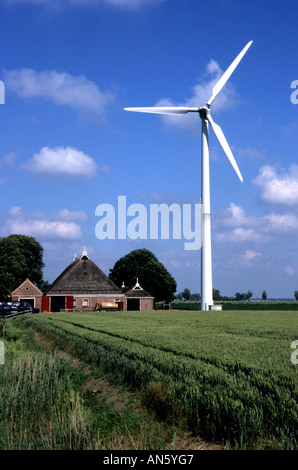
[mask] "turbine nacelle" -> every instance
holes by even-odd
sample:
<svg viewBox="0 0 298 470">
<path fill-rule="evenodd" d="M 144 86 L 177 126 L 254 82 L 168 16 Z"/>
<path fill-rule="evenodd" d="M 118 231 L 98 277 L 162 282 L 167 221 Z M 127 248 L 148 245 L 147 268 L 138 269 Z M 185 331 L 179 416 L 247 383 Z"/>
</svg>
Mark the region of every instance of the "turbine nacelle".
<svg viewBox="0 0 298 470">
<path fill-rule="evenodd" d="M 207 119 L 208 121 L 208 116 L 210 116 L 210 106 L 206 105 L 207 106 L 204 106 L 198 109 L 198 112 L 202 120 L 203 119 Z"/>
</svg>

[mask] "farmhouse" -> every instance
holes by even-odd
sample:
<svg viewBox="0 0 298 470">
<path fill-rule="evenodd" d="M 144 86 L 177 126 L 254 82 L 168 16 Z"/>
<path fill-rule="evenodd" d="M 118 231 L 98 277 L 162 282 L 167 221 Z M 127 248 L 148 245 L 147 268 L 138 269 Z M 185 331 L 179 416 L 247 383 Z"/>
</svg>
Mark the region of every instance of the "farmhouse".
<svg viewBox="0 0 298 470">
<path fill-rule="evenodd" d="M 131 289 L 121 289 L 115 285 L 113 281 L 89 258 L 85 248 L 80 258 L 75 257 L 71 264 L 62 272 L 52 284 L 42 302 L 42 310 L 48 312 L 58 312 L 62 310 L 73 311 L 118 310 L 153 310 L 154 306 L 154 298 L 140 287 L 138 283 Z"/>
</svg>

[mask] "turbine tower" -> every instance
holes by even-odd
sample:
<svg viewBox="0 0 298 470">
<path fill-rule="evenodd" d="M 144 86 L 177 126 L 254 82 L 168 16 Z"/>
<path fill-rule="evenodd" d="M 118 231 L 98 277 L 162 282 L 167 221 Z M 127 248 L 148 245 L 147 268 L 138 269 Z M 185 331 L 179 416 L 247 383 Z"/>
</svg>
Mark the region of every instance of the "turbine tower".
<svg viewBox="0 0 298 470">
<path fill-rule="evenodd" d="M 210 109 L 213 102 L 224 86 L 253 42 L 251 40 L 241 51 L 218 81 L 212 90 L 212 94 L 205 106 L 199 108 L 193 107 L 145 107 L 123 108 L 127 111 L 162 114 L 174 114 L 183 115 L 192 112 L 198 113 L 202 122 L 201 151 L 201 192 L 202 214 L 202 237 L 201 260 L 201 311 L 209 310 L 213 303 L 212 274 L 211 230 L 210 207 L 210 187 L 209 164 L 209 132 L 208 125 L 210 125 L 222 148 L 239 178 L 242 183 L 243 179 L 230 147 L 219 125 L 214 122 L 211 116 Z"/>
</svg>

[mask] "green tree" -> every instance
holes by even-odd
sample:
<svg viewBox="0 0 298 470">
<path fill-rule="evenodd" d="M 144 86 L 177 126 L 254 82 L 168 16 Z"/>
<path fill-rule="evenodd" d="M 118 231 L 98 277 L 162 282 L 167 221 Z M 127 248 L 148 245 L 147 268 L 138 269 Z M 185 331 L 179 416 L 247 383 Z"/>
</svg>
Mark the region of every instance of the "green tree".
<svg viewBox="0 0 298 470">
<path fill-rule="evenodd" d="M 251 290 L 247 290 L 249 291 L 246 293 L 246 300 L 248 300 L 253 296 L 253 292 Z"/>
<path fill-rule="evenodd" d="M 252 297 L 253 293 L 251 290 L 247 290 L 249 291 L 246 293 L 242 293 L 236 292 L 235 296 L 235 300 L 239 301 L 240 300 L 248 300 Z"/>
<path fill-rule="evenodd" d="M 174 294 L 177 288 L 177 284 L 175 280 L 153 253 L 146 249 L 138 249 L 131 252 L 118 260 L 110 271 L 109 277 L 119 288 L 123 283 L 128 287 L 135 285 L 137 277 L 142 288 L 155 297 L 155 301 L 170 301 L 174 299 Z"/>
<path fill-rule="evenodd" d="M 262 299 L 265 300 L 267 299 L 267 294 L 265 290 L 264 290 L 262 294 Z"/>
<path fill-rule="evenodd" d="M 197 301 L 201 300 L 201 295 L 198 293 L 194 293 L 190 295 L 190 300 L 193 301 Z"/>
<path fill-rule="evenodd" d="M 15 234 L 0 239 L 0 300 L 6 300 L 10 298 L 12 291 L 18 287 L 27 277 L 39 288 L 41 288 L 43 283 L 43 272 L 44 264 L 42 259 L 43 257 L 43 249 L 39 243 L 32 237 Z"/>
<path fill-rule="evenodd" d="M 294 292 L 294 296 L 295 300 L 298 300 L 298 292 L 296 289 Z"/>
<path fill-rule="evenodd" d="M 214 301 L 218 301 L 222 299 L 221 298 L 220 291 L 217 289 L 213 288 L 213 299 Z"/>
<path fill-rule="evenodd" d="M 50 289 L 51 285 L 52 284 L 47 281 L 42 281 L 41 286 L 39 288 L 42 292 L 45 296 Z"/>
<path fill-rule="evenodd" d="M 190 296 L 191 294 L 189 289 L 187 288 L 185 288 L 183 292 L 183 298 L 188 301 L 189 299 L 190 301 Z"/>
</svg>

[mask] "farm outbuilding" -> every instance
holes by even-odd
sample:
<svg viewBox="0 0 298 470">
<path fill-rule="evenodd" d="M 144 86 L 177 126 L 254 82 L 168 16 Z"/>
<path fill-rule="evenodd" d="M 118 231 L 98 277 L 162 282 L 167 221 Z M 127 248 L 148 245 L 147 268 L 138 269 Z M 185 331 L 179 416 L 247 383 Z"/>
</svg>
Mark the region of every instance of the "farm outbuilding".
<svg viewBox="0 0 298 470">
<path fill-rule="evenodd" d="M 34 309 L 42 310 L 42 305 L 43 293 L 31 282 L 28 277 L 23 283 L 12 292 L 11 296 L 13 301 L 25 301 L 29 303 Z"/>
<path fill-rule="evenodd" d="M 135 286 L 131 288 L 126 288 L 122 284 L 122 291 L 125 295 L 126 299 L 126 310 L 132 311 L 147 310 L 154 310 L 154 298 L 146 291 L 141 287 L 137 279 Z"/>
</svg>

